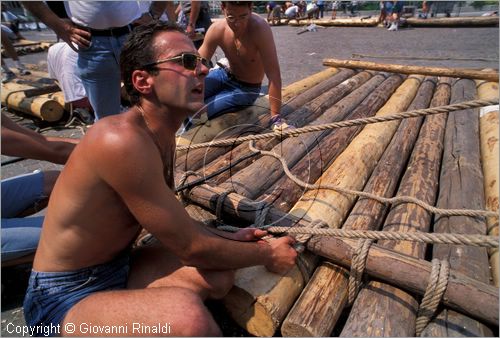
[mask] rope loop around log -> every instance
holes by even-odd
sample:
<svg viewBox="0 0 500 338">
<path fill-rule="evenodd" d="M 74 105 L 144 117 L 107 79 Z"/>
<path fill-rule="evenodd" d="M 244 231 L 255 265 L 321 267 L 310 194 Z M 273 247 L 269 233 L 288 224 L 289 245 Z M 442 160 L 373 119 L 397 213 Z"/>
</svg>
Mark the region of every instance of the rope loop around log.
<svg viewBox="0 0 500 338">
<path fill-rule="evenodd" d="M 183 173 L 179 181 L 179 186 L 183 186 L 187 180 L 188 177 L 190 176 L 194 176 L 199 177 L 199 174 L 193 171 L 187 171 Z M 178 192 L 180 200 L 185 207 L 188 203 L 188 199 L 186 195 L 186 191 L 180 191 Z"/>
<path fill-rule="evenodd" d="M 368 252 L 373 242 L 373 239 L 359 239 L 358 244 L 355 250 L 352 255 L 351 264 L 348 287 L 348 303 L 351 307 L 356 297 L 359 292 L 362 282 L 362 278 L 366 265 L 366 261 L 368 254 Z"/>
<path fill-rule="evenodd" d="M 420 336 L 427 325 L 436 313 L 439 304 L 446 290 L 448 284 L 450 267 L 449 262 L 445 260 L 433 259 L 432 262 L 432 268 L 428 285 L 418 311 L 416 322 L 416 335 Z"/>
</svg>

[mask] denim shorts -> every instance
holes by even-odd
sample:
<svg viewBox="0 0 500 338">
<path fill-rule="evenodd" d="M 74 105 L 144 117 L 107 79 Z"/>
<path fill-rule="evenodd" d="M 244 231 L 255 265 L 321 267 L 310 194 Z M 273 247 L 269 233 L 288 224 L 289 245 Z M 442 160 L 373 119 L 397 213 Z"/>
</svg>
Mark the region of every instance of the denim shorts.
<svg viewBox="0 0 500 338">
<path fill-rule="evenodd" d="M 129 258 L 128 253 L 120 256 L 111 262 L 67 272 L 38 272 L 33 270 L 30 275 L 29 282 L 23 305 L 26 324 L 31 327 L 45 327 L 56 326 L 61 323 L 69 310 L 77 303 L 86 297 L 99 291 L 123 289 L 126 287 L 129 269 Z"/>
</svg>

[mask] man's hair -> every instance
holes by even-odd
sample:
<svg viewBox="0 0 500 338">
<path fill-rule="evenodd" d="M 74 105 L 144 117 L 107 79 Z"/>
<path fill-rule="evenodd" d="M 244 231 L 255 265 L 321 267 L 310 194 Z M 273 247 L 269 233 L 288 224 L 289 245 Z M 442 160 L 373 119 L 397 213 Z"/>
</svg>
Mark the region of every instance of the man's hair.
<svg viewBox="0 0 500 338">
<path fill-rule="evenodd" d="M 158 54 L 153 45 L 154 38 L 158 32 L 169 31 L 176 31 L 185 34 L 183 30 L 175 23 L 156 21 L 136 27 L 128 37 L 122 49 L 120 56 L 120 64 L 121 78 L 124 83 L 126 91 L 130 98 L 131 103 L 134 105 L 140 102 L 141 95 L 134 87 L 132 81 L 132 74 L 134 70 L 144 70 L 153 75 L 158 75 L 158 70 L 153 67 L 142 67 L 146 64 L 155 62 Z"/>
<path fill-rule="evenodd" d="M 246 6 L 251 7 L 252 3 L 252 1 L 221 1 L 221 5 L 224 7 L 227 7 L 227 4 L 230 3 L 233 5 L 238 6 Z"/>
</svg>

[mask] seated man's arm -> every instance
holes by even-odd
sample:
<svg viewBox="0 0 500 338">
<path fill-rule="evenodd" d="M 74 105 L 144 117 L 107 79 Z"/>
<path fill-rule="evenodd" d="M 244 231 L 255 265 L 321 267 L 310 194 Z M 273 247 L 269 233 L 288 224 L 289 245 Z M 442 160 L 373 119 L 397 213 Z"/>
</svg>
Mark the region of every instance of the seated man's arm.
<svg viewBox="0 0 500 338">
<path fill-rule="evenodd" d="M 282 84 L 279 64 L 275 45 L 271 29 L 268 25 L 261 25 L 259 28 L 258 46 L 265 73 L 269 80 L 269 99 L 271 114 L 271 116 L 279 115 L 281 107 Z"/>
<path fill-rule="evenodd" d="M 219 34 L 221 34 L 220 30 L 221 30 L 219 23 L 213 23 L 209 28 L 205 35 L 205 37 L 202 45 L 198 51 L 201 56 L 209 60 L 212 58 L 218 45 Z"/>
<path fill-rule="evenodd" d="M 283 273 L 293 266 L 297 254 L 291 246 L 294 242 L 291 237 L 283 237 L 268 243 L 262 240 L 254 242 L 244 242 L 228 239 L 210 231 L 205 227 L 191 219 L 166 183 L 163 174 L 163 164 L 158 149 L 147 134 L 139 135 L 122 131 L 113 134 L 108 132 L 106 136 L 99 136 L 91 141 L 94 151 L 85 153 L 88 163 L 98 163 L 96 170 L 98 175 L 119 195 L 137 221 L 150 232 L 171 252 L 180 258 L 183 264 L 208 269 L 235 269 L 255 265 L 264 265 L 273 271 Z M 102 131 L 92 130 L 91 133 Z M 120 163 L 119 169 L 115 164 Z"/>
<path fill-rule="evenodd" d="M 2 154 L 9 156 L 14 156 L 39 160 L 43 160 L 59 164 L 65 164 L 69 156 L 79 140 L 75 139 L 52 137 L 46 137 L 26 128 L 21 127 L 4 115 L 2 115 L 2 130 L 1 134 L 2 150 Z"/>
</svg>

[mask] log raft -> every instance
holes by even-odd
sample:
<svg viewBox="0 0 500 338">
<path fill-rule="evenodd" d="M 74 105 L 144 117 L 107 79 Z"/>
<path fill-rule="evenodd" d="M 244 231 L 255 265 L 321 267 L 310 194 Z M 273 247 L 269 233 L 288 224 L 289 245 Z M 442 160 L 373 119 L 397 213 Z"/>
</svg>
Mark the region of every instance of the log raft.
<svg viewBox="0 0 500 338">
<path fill-rule="evenodd" d="M 379 241 L 369 249 L 365 274 L 373 280 L 361 290 L 351 309 L 346 307 L 348 270 L 356 241 L 331 237 L 312 236 L 300 264 L 284 276 L 277 276 L 259 267 L 238 270 L 234 287 L 224 300 L 231 316 L 252 335 L 273 336 L 281 326 L 281 335 L 330 335 L 333 331 L 341 335 L 415 335 L 415 311 L 428 283 L 431 264 L 423 258 L 440 247 L 458 248 L 464 252 L 481 252 L 481 268 L 453 266 L 448 286 L 441 304 L 446 314 L 455 313 L 461 322 L 449 322 L 475 326 L 469 331 L 478 334 L 489 334 L 498 330 L 498 288 L 490 284 L 486 249 L 407 242 Z M 388 197 L 410 195 L 433 205 L 437 198 L 438 186 L 443 199 L 447 179 L 453 180 L 449 169 L 439 175 L 446 120 L 450 117 L 458 121 L 447 127 L 448 134 L 458 128 L 462 138 L 454 149 L 477 149 L 473 162 L 463 159 L 462 181 L 475 186 L 473 200 L 484 203 L 468 205 L 474 209 L 484 209 L 488 194 L 486 173 L 485 146 L 479 151 L 480 120 L 477 110 L 471 109 L 466 112 L 454 112 L 369 125 L 302 134 L 288 139 L 276 138 L 256 142 L 261 148 L 270 149 L 271 145 L 285 158 L 292 172 L 306 182 L 327 182 Z M 326 221 L 330 226 L 352 229 L 374 229 L 383 227 L 385 231 L 438 230 L 442 216 L 432 214 L 413 204 L 383 205 L 373 200 L 322 189 L 303 192 L 282 176 L 281 164 L 271 157 L 257 155 L 235 172 L 226 173 L 210 182 L 186 190 L 186 199 L 207 210 L 214 212 L 218 195 L 236 186 L 236 192 L 229 193 L 222 205 L 223 221 L 241 225 L 254 223 L 256 215 L 255 201 L 265 201 L 271 205 L 264 223 L 282 226 L 309 226 L 309 221 L 315 219 Z M 451 87 L 455 92 L 452 102 L 491 97 L 479 94 L 493 83 L 482 80 L 452 79 L 444 77 L 449 71 L 436 74 L 440 79 L 416 75 L 390 74 L 375 72 L 347 91 L 341 91 L 343 97 L 328 108 L 327 93 L 339 91 L 343 85 L 339 84 L 315 99 L 284 113 L 301 125 L 328 121 L 343 110 L 341 119 L 360 117 L 356 112 L 378 110 L 380 115 L 425 107 L 433 96 L 430 106 L 442 106 L 448 103 Z M 486 219 L 479 217 L 451 216 L 445 218 L 462 220 L 472 228 L 482 222 L 482 233 L 486 234 Z M 435 331 L 432 321 L 425 334 L 459 334 L 452 331 Z M 212 160 L 211 166 L 221 168 L 229 153 Z M 359 70 L 343 81 L 351 84 L 364 75 Z M 236 147 L 239 156 L 244 156 L 247 143 Z M 336 323 L 343 310 L 347 316 L 347 323 Z M 277 205 L 273 193 L 281 189 L 282 193 L 278 199 L 283 206 Z M 469 188 L 452 193 L 467 198 Z M 305 156 L 297 153 L 302 148 L 312 150 Z M 468 120 L 460 120 L 460 114 L 476 121 L 475 125 Z M 349 129 L 358 129 L 354 135 L 346 136 Z M 306 162 L 314 164 L 309 172 Z M 489 148 L 495 146 L 495 134 Z M 457 158 L 458 154 L 448 155 L 444 157 Z M 498 205 L 487 209 L 497 211 Z M 459 98 L 459 92 L 469 95 Z M 473 95 L 477 84 L 478 96 Z M 486 185 L 483 190 L 483 171 Z M 434 228 L 429 223 L 435 218 Z M 315 118 L 322 112 L 322 119 Z M 456 189 L 456 184 L 447 184 Z M 483 157 L 479 162 L 479 152 Z"/>
</svg>

